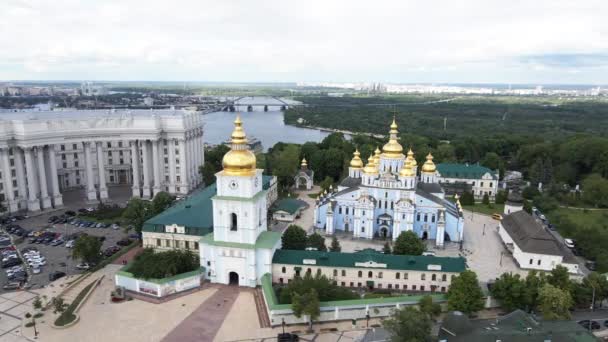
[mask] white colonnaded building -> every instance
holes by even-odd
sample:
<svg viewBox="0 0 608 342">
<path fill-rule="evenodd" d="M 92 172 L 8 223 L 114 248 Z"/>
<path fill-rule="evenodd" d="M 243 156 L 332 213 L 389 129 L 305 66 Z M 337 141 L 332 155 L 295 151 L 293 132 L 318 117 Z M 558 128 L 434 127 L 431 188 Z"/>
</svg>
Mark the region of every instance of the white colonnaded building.
<svg viewBox="0 0 608 342">
<path fill-rule="evenodd" d="M 63 206 L 63 191 L 71 189 L 84 189 L 84 195 L 89 203 L 109 201 L 108 185 L 131 184 L 133 197 L 150 198 L 162 190 L 174 194 L 187 194 L 203 181 L 197 168 L 204 163 L 202 114 L 198 111 L 172 110 L 73 110 L 22 112 L 0 111 L 0 203 L 11 212 L 25 210 L 33 212 Z"/>
<path fill-rule="evenodd" d="M 344 179 L 335 191 L 321 195 L 317 200 L 314 215 L 314 226 L 325 231 L 329 236 L 337 231 L 351 232 L 357 238 L 371 239 L 376 237 L 396 240 L 401 232 L 413 231 L 421 238 L 435 240 L 436 246 L 442 247 L 445 241 L 461 241 L 463 237 L 464 219 L 459 203 L 453 203 L 446 199 L 444 191 L 438 182 L 438 173 L 431 154 L 428 155 L 418 174 L 418 164 L 411 148 L 405 157 L 402 146 L 398 142 L 398 127 L 394 119 L 389 131 L 390 137 L 388 143 L 384 145 L 382 151 L 378 149 L 369 157 L 367 165 L 363 165 L 359 152 L 355 151 L 350 164 L 348 177 Z"/>
</svg>

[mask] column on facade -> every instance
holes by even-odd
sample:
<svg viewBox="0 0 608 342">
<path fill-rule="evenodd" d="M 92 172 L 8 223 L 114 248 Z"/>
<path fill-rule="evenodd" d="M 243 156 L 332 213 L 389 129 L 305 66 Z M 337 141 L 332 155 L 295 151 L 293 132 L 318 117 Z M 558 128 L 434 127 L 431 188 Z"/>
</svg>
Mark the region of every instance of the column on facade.
<svg viewBox="0 0 608 342">
<path fill-rule="evenodd" d="M 197 149 L 197 153 L 199 162 L 198 165 L 202 165 L 205 163 L 204 146 L 204 140 L 203 142 L 204 133 L 202 128 L 200 128 L 198 133 L 199 133 L 196 140 Z M 199 183 L 203 181 L 202 176 L 201 174 L 197 173 L 199 177 Z"/>
<path fill-rule="evenodd" d="M 152 159 L 153 167 L 152 165 L 153 171 L 153 195 L 155 195 L 161 191 L 161 178 L 160 174 L 159 151 L 159 140 L 152 140 Z"/>
<path fill-rule="evenodd" d="M 51 200 L 48 194 L 47 180 L 45 163 L 44 156 L 44 146 L 36 147 L 37 151 L 38 172 L 40 191 L 40 195 L 43 209 L 51 208 Z"/>
<path fill-rule="evenodd" d="M 139 163 L 140 159 L 139 156 L 138 141 L 134 139 L 131 143 L 131 157 L 132 179 L 132 197 L 141 197 L 140 180 L 140 167 Z M 144 170 L 145 173 L 145 167 Z"/>
<path fill-rule="evenodd" d="M 13 149 L 16 174 L 17 182 L 19 197 L 19 201 L 21 205 L 21 208 L 27 208 L 27 190 L 26 179 L 24 164 L 24 154 L 23 149 L 17 147 Z"/>
<path fill-rule="evenodd" d="M 52 201 L 55 208 L 63 206 L 62 194 L 60 193 L 59 186 L 57 170 L 56 154 L 55 145 L 50 145 L 48 150 L 49 158 L 49 163 L 51 179 Z"/>
<path fill-rule="evenodd" d="M 143 198 L 151 198 L 152 195 L 150 187 L 151 182 L 150 177 L 151 170 L 150 169 L 150 158 L 149 143 L 147 140 L 143 140 L 142 143 L 143 165 L 144 168 L 143 173 Z"/>
<path fill-rule="evenodd" d="M 169 178 L 169 192 L 173 194 L 176 192 L 176 167 L 175 146 L 174 139 L 168 139 L 168 156 Z"/>
<path fill-rule="evenodd" d="M 29 147 L 24 149 L 25 157 L 25 162 L 27 175 L 28 197 L 28 211 L 40 211 L 40 204 L 39 200 L 37 196 L 36 185 L 36 179 L 37 171 L 35 168 L 33 158 L 33 151 L 31 147 Z"/>
<path fill-rule="evenodd" d="M 189 179 L 187 158 L 186 147 L 186 140 L 181 138 L 178 142 L 179 148 L 179 153 L 180 175 L 181 182 L 180 187 L 180 192 L 183 194 L 187 194 L 189 190 L 189 182 L 188 184 Z"/>
<path fill-rule="evenodd" d="M 97 193 L 95 187 L 93 172 L 92 160 L 91 151 L 91 142 L 84 142 L 85 164 L 86 171 L 87 193 L 87 197 L 90 202 L 97 201 Z"/>
<path fill-rule="evenodd" d="M 187 171 L 188 173 L 188 178 L 189 186 L 193 188 L 196 186 L 196 176 L 194 172 L 196 165 L 196 159 L 194 151 L 194 145 L 193 143 L 194 139 L 193 130 L 186 135 L 187 158 L 189 166 Z"/>
<path fill-rule="evenodd" d="M 97 157 L 97 161 L 99 180 L 99 187 L 100 199 L 108 199 L 108 192 L 106 182 L 106 175 L 104 161 L 103 151 L 103 147 L 102 142 L 96 142 Z"/>
<path fill-rule="evenodd" d="M 2 164 L 2 178 L 4 182 L 4 189 L 5 197 L 7 204 L 7 208 L 9 212 L 14 212 L 18 210 L 18 203 L 15 198 L 13 185 L 12 178 L 12 174 L 10 169 L 9 152 L 9 148 L 5 148 L 0 150 L 0 161 Z"/>
</svg>

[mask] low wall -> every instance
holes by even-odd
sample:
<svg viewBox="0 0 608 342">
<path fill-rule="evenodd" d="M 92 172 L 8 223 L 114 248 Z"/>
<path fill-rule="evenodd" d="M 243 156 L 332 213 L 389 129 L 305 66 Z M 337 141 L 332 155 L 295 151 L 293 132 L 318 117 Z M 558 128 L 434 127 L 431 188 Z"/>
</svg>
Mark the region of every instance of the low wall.
<svg viewBox="0 0 608 342">
<path fill-rule="evenodd" d="M 363 321 L 368 313 L 371 318 L 389 316 L 393 310 L 405 306 L 417 305 L 420 300 L 423 296 L 415 295 L 417 296 L 405 296 L 381 298 L 348 300 L 324 302 L 320 302 L 320 315 L 317 321 L 329 321 L 350 320 L 355 319 Z M 272 279 L 270 274 L 267 274 L 262 277 L 262 290 L 266 304 L 271 325 L 274 326 L 281 325 L 283 320 L 288 324 L 302 324 L 308 322 L 308 318 L 304 316 L 298 318 L 294 315 L 290 304 L 278 304 L 278 300 L 272 286 Z M 445 305 L 446 299 L 444 294 L 432 295 L 434 301 L 439 303 Z"/>
<path fill-rule="evenodd" d="M 128 264 L 115 274 L 115 285 L 123 287 L 129 291 L 159 298 L 190 290 L 201 286 L 204 270 L 201 269 L 177 275 L 173 277 L 158 279 L 144 279 L 136 278 L 133 274 L 128 272 Z"/>
</svg>

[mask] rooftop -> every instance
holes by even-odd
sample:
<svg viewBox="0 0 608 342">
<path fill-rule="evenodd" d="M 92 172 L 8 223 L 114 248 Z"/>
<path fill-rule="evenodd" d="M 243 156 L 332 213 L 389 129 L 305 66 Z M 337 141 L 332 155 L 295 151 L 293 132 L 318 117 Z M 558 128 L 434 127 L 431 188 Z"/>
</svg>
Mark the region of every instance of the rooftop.
<svg viewBox="0 0 608 342">
<path fill-rule="evenodd" d="M 445 163 L 439 163 L 436 167 L 441 177 L 452 178 L 476 179 L 480 179 L 484 174 L 489 173 L 492 177 L 492 179 L 498 179 L 497 174 L 493 171 L 486 167 L 482 166 L 478 164 L 467 164 Z"/>
<path fill-rule="evenodd" d="M 142 229 L 145 232 L 165 232 L 165 226 L 174 224 L 186 227 L 186 235 L 194 235 L 203 236 L 208 234 L 213 231 L 213 208 L 211 199 L 216 195 L 217 191 L 215 183 L 203 189 L 195 192 L 185 199 L 176 203 L 169 208 L 145 222 Z M 273 176 L 263 176 L 263 189 L 265 190 L 269 188 Z"/>
<path fill-rule="evenodd" d="M 67 109 L 65 110 L 39 111 L 20 111 L 16 112 L 0 111 L 0 120 L 60 120 L 96 118 L 126 118 L 138 116 L 144 117 L 161 116 L 181 116 L 186 114 L 195 113 L 195 111 L 184 110 L 180 109 L 140 109 L 118 110 L 87 110 Z"/>
<path fill-rule="evenodd" d="M 307 206 L 306 202 L 298 199 L 292 198 L 284 198 L 277 201 L 272 207 L 272 211 L 284 211 L 292 215 L 296 213 L 299 209 Z"/>
<path fill-rule="evenodd" d="M 465 259 L 460 257 L 444 257 L 401 255 L 384 254 L 378 251 L 371 249 L 365 249 L 361 251 L 353 253 L 329 252 L 301 250 L 277 250 L 274 255 L 272 263 L 277 264 L 306 265 L 325 266 L 332 267 L 369 268 L 381 268 L 397 270 L 433 271 L 454 272 L 461 272 L 465 270 Z M 314 259 L 314 263 L 310 262 Z"/>
</svg>

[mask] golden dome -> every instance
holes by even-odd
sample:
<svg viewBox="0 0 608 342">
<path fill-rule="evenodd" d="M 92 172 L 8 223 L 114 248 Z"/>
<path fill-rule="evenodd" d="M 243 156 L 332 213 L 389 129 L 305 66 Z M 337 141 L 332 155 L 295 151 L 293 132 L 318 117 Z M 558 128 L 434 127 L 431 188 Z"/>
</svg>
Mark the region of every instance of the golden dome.
<svg viewBox="0 0 608 342">
<path fill-rule="evenodd" d="M 374 162 L 374 156 L 372 155 L 370 155 L 369 159 L 368 157 L 368 162 L 366 166 L 364 167 L 363 172 L 367 174 L 376 174 L 378 173 L 378 169 Z"/>
<path fill-rule="evenodd" d="M 247 143 L 246 135 L 242 127 L 242 122 L 238 115 L 235 121 L 234 120 L 235 127 L 231 135 L 231 150 L 225 154 L 222 161 L 223 171 L 225 174 L 239 176 L 254 175 L 256 168 L 256 158 L 254 153 L 249 150 Z"/>
<path fill-rule="evenodd" d="M 412 167 L 416 167 L 417 166 L 417 162 L 414 156 L 414 153 L 411 148 L 410 148 L 408 152 L 407 153 L 407 160 L 409 160 Z"/>
<path fill-rule="evenodd" d="M 303 168 L 307 168 L 307 162 L 305 158 L 303 158 L 301 162 L 301 167 Z"/>
<path fill-rule="evenodd" d="M 402 177 L 414 177 L 415 175 L 415 173 L 412 167 L 410 162 L 407 159 L 404 166 L 405 167 L 402 167 L 399 173 L 399 176 Z"/>
<path fill-rule="evenodd" d="M 360 153 L 357 148 L 353 155 L 354 156 L 350 163 L 350 167 L 352 168 L 359 169 L 363 168 L 363 162 L 360 157 Z"/>
<path fill-rule="evenodd" d="M 373 160 L 376 167 L 380 165 L 380 160 L 381 152 L 378 146 L 374 152 Z"/>
<path fill-rule="evenodd" d="M 434 163 L 433 162 L 433 157 L 430 152 L 426 157 L 426 161 L 423 165 L 422 168 L 422 172 L 427 173 L 435 173 L 436 169 L 436 167 Z"/>
<path fill-rule="evenodd" d="M 403 158 L 403 148 L 398 142 L 398 136 L 397 138 L 398 131 L 397 129 L 398 127 L 394 119 L 390 127 L 389 135 L 390 137 L 388 143 L 383 146 L 383 155 L 388 158 Z"/>
</svg>

